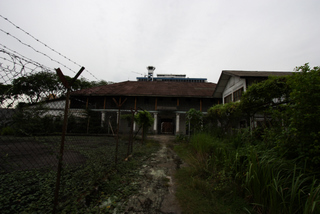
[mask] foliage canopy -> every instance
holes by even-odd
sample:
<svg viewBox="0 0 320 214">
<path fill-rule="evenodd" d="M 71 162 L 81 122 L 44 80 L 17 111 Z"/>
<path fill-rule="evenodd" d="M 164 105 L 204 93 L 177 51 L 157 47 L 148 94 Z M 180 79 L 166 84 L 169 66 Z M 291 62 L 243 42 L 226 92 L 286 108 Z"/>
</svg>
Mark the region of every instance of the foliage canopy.
<svg viewBox="0 0 320 214">
<path fill-rule="evenodd" d="M 143 111 L 139 111 L 135 116 L 134 118 L 137 123 L 141 128 L 142 126 L 142 142 L 144 141 L 148 128 L 152 126 L 154 121 L 154 119 L 150 113 L 148 111 L 144 110 Z"/>
<path fill-rule="evenodd" d="M 11 84 L 4 84 L 0 83 L 0 102 L 3 103 L 7 99 L 11 98 L 16 99 L 22 96 L 30 103 L 37 103 L 43 98 L 51 96 L 56 97 L 63 96 L 66 90 L 58 78 L 58 76 L 53 72 L 42 71 L 13 79 Z M 101 85 L 110 84 L 104 80 L 96 81 L 89 81 L 84 78 L 80 78 L 75 81 L 72 86 L 71 90 L 78 90 L 92 87 Z M 66 80 L 70 82 L 72 78 L 68 76 L 65 76 Z"/>
</svg>

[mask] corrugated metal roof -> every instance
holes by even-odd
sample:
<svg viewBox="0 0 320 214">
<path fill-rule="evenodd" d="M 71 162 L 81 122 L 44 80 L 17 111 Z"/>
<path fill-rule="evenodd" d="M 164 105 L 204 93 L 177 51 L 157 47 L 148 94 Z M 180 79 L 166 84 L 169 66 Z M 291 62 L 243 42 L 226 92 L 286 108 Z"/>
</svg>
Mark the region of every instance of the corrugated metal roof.
<svg viewBox="0 0 320 214">
<path fill-rule="evenodd" d="M 216 83 L 210 83 L 174 82 L 161 82 L 155 81 L 151 82 L 137 81 L 127 81 L 125 82 L 115 83 L 113 84 L 95 87 L 72 92 L 70 96 L 143 96 L 166 97 L 188 97 L 207 98 L 211 98 L 216 86 Z"/>
</svg>

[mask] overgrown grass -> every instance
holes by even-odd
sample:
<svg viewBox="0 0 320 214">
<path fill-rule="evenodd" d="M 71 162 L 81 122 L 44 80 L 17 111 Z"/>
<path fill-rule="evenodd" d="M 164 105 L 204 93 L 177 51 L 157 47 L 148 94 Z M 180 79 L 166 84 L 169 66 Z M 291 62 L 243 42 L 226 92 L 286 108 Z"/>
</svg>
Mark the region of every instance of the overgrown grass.
<svg viewBox="0 0 320 214">
<path fill-rule="evenodd" d="M 182 209 L 186 213 L 246 213 L 250 208 L 243 198 L 239 196 L 239 189 L 231 176 L 232 159 L 230 159 L 229 145 L 219 142 L 219 140 L 213 138 L 209 135 L 203 133 L 193 136 L 188 144 L 188 141 L 175 147 L 175 150 L 178 154 L 186 163 L 188 167 L 184 167 L 177 172 L 176 177 L 178 181 L 177 197 L 181 204 Z"/>
<path fill-rule="evenodd" d="M 320 213 L 320 183 L 315 174 L 307 173 L 306 167 L 297 165 L 295 160 L 286 160 L 272 148 L 248 140 L 247 133 L 240 133 L 236 137 L 223 139 L 215 138 L 207 134 L 202 133 L 194 136 L 187 142 L 175 147 L 176 152 L 181 156 L 188 166 L 178 171 L 177 176 L 179 185 L 177 195 L 186 213 L 276 213 L 285 213 L 289 214 L 300 213 Z"/>
<path fill-rule="evenodd" d="M 294 160 L 285 160 L 277 156 L 273 153 L 269 151 L 261 152 L 260 153 L 252 149 L 248 155 L 248 163 L 246 172 L 246 176 L 243 182 L 248 200 L 254 205 L 255 209 L 261 213 L 286 213 L 290 214 L 299 213 L 320 213 L 320 193 L 319 195 L 320 184 L 314 175 L 307 174 L 303 168 L 297 166 Z"/>
</svg>

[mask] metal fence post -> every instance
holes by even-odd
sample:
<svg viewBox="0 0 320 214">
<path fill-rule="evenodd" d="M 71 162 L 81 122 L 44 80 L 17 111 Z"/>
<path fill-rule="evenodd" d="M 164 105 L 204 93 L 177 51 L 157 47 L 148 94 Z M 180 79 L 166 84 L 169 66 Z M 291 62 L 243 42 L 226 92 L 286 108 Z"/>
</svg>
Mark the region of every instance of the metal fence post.
<svg viewBox="0 0 320 214">
<path fill-rule="evenodd" d="M 67 129 L 68 122 L 69 102 L 70 93 L 71 87 L 74 82 L 80 75 L 84 69 L 84 67 L 83 66 L 80 70 L 72 80 L 70 84 L 65 78 L 62 72 L 59 68 L 57 69 L 56 70 L 58 76 L 63 84 L 67 89 L 65 106 L 64 115 L 64 120 L 63 124 L 61 140 L 59 156 L 58 163 L 57 175 L 55 193 L 54 201 L 53 214 L 57 213 L 56 212 L 57 207 L 58 203 L 60 186 L 61 175 L 63 159 L 64 145 L 65 141 L 65 137 Z"/>
</svg>

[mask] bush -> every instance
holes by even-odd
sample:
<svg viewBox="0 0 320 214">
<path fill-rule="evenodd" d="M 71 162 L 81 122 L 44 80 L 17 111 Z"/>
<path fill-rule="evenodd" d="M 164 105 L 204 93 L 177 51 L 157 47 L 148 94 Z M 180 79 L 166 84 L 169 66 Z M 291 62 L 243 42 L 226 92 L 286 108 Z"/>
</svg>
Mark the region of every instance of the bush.
<svg viewBox="0 0 320 214">
<path fill-rule="evenodd" d="M 288 160 L 284 158 L 284 154 L 279 154 L 278 149 L 262 141 L 258 141 L 259 138 L 250 129 L 246 129 L 232 136 L 229 136 L 224 139 L 214 137 L 205 133 L 195 135 L 190 139 L 190 143 L 186 144 L 189 152 L 185 151 L 181 152 L 181 148 L 176 147 L 176 151 L 185 156 L 185 161 L 188 163 L 195 191 L 202 191 L 207 197 L 218 195 L 223 198 L 226 197 L 236 197 L 240 196 L 247 200 L 247 201 L 257 213 L 320 213 L 320 183 L 317 177 L 320 174 L 308 173 L 306 166 L 298 164 L 297 159 Z"/>
<path fill-rule="evenodd" d="M 15 130 L 11 127 L 5 127 L 1 129 L 1 135 L 14 135 L 15 134 Z"/>
</svg>

